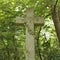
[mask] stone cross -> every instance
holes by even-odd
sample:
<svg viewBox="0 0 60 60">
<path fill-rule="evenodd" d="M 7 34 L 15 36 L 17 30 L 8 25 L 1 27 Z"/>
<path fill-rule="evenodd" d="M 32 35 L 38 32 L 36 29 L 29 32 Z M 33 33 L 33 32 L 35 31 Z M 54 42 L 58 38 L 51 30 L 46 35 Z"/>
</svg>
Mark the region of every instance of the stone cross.
<svg viewBox="0 0 60 60">
<path fill-rule="evenodd" d="M 36 24 L 40 24 L 38 25 L 43 24 L 43 18 L 37 17 L 34 16 L 34 10 L 32 8 L 28 8 L 30 9 L 27 9 L 25 17 L 16 17 L 16 23 L 22 24 L 26 24 L 26 60 L 35 60 L 35 52 L 34 39 L 35 39 L 34 36 L 34 25 Z"/>
</svg>

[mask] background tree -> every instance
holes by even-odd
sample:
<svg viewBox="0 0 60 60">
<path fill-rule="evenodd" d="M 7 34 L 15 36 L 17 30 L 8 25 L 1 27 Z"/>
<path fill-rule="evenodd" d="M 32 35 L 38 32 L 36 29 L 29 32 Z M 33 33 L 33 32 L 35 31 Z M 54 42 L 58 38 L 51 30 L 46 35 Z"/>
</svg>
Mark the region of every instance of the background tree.
<svg viewBox="0 0 60 60">
<path fill-rule="evenodd" d="M 60 23 L 59 18 L 60 20 L 60 13 L 59 15 L 60 9 L 59 11 L 60 7 L 60 1 L 56 0 L 0 0 L 0 60 L 10 60 L 8 59 L 13 60 L 25 60 L 25 27 L 23 26 L 19 26 L 19 24 L 17 24 L 16 26 L 15 21 L 16 16 L 22 16 L 24 14 L 27 7 L 30 8 L 28 7 L 33 7 L 34 9 L 34 11 L 35 15 L 40 16 L 45 18 L 45 22 L 43 28 L 42 26 L 40 30 L 40 26 L 35 26 L 35 32 L 36 38 L 35 43 L 36 59 L 37 60 L 53 60 L 51 59 L 56 60 L 60 60 L 60 50 L 59 46 L 60 38 Z"/>
</svg>

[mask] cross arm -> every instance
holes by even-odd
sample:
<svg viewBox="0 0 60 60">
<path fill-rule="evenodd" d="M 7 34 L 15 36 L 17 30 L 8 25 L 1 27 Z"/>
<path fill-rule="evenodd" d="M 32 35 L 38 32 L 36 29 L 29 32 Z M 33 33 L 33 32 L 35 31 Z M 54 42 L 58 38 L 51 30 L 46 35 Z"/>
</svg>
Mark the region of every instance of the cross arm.
<svg viewBox="0 0 60 60">
<path fill-rule="evenodd" d="M 24 24 L 25 22 L 24 17 L 16 17 L 15 19 L 17 24 Z"/>
<path fill-rule="evenodd" d="M 40 24 L 38 25 L 42 24 L 43 26 L 44 22 L 44 18 L 40 17 L 35 17 L 34 20 L 35 25 L 36 24 Z"/>
</svg>

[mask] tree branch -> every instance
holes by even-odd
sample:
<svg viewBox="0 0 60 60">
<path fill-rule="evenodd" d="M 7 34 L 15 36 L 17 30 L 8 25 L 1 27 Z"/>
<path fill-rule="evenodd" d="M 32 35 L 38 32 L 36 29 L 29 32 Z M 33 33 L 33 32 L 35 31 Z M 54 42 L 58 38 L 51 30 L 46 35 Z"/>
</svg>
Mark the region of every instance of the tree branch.
<svg viewBox="0 0 60 60">
<path fill-rule="evenodd" d="M 54 7 L 54 10 L 56 8 L 58 1 L 59 0 L 56 0 Z"/>
<path fill-rule="evenodd" d="M 42 58 L 39 46 L 39 39 L 41 28 L 40 26 L 38 33 L 36 40 L 37 40 L 37 44 L 39 56 L 40 59 L 42 60 Z"/>
</svg>

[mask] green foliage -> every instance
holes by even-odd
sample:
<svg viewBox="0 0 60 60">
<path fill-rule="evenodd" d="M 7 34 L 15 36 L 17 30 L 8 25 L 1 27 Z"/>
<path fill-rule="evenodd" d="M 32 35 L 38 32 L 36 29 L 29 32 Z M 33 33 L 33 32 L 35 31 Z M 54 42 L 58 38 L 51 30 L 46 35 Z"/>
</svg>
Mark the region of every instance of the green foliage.
<svg viewBox="0 0 60 60">
<path fill-rule="evenodd" d="M 53 3 L 54 5 L 55 1 L 56 0 L 52 1 L 54 0 L 36 0 L 38 1 L 34 0 L 0 0 L 0 60 L 25 60 L 25 55 L 26 51 L 25 46 L 25 26 L 22 26 L 15 24 L 15 20 L 16 16 L 22 16 L 24 13 L 24 9 L 26 9 L 28 7 L 33 7 L 34 9 L 35 15 L 39 16 L 43 16 L 44 17 L 50 13 L 51 13 L 50 8 Z M 45 23 L 43 27 L 42 28 L 42 29 L 39 34 L 39 48 L 37 45 L 37 41 L 35 38 L 35 48 L 36 56 L 36 60 L 39 60 L 39 56 L 38 47 L 40 50 L 40 52 L 43 60 L 53 60 L 51 59 L 56 60 L 60 60 L 60 53 L 59 49 L 60 50 L 57 37 L 55 32 L 54 25 L 51 18 L 51 14 L 49 16 L 45 18 Z M 35 35 L 37 39 L 38 35 L 38 34 L 40 26 L 36 27 L 38 26 L 35 26 Z M 60 6 L 60 3 L 58 3 L 58 6 Z"/>
</svg>

